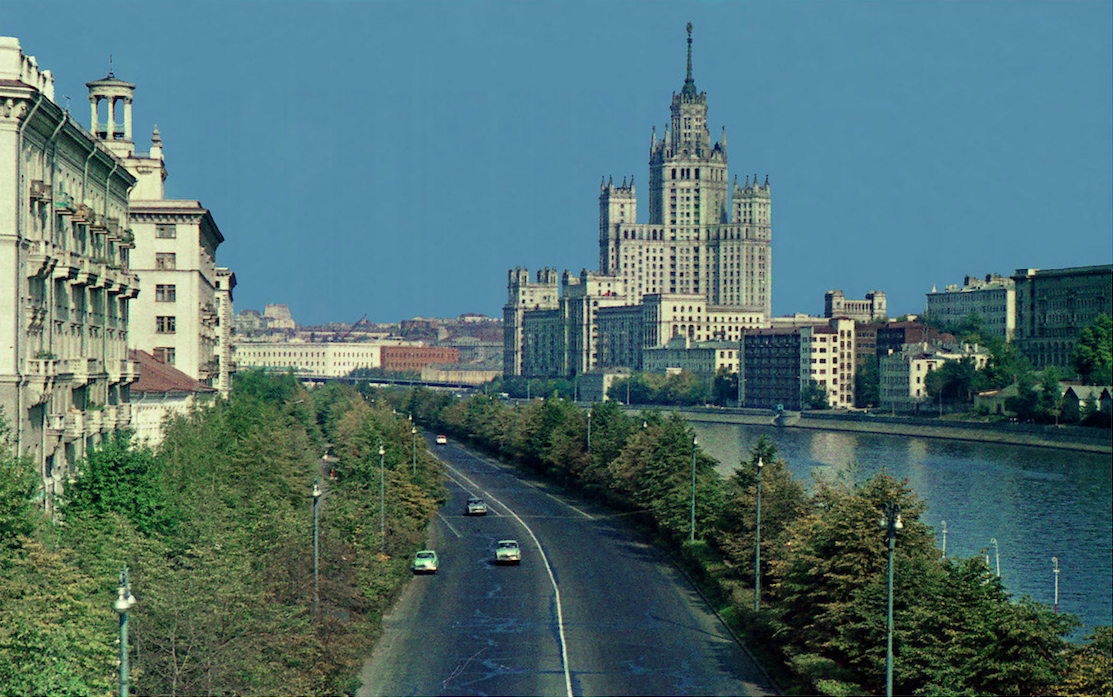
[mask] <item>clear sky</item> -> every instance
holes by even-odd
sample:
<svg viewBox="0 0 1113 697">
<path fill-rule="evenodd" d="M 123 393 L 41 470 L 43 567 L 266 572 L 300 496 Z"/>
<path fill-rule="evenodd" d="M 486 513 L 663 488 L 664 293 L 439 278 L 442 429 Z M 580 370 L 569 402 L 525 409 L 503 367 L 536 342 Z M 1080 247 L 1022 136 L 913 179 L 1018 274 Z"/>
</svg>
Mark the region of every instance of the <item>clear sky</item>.
<svg viewBox="0 0 1113 697">
<path fill-rule="evenodd" d="M 56 96 L 88 128 L 87 82 L 105 76 L 111 52 L 115 76 L 138 84 L 133 119 L 138 150 L 146 150 L 154 123 L 163 136 L 169 198 L 199 199 L 210 210 L 226 238 L 217 260 L 237 273 L 236 309 L 286 302 L 300 324 L 454 316 L 469 311 L 501 317 L 509 268 L 598 269 L 598 196 L 601 177 L 636 178 L 641 222 L 647 222 L 649 134 L 667 123 L 671 96 L 685 80 L 685 23 L 693 22 L 695 85 L 706 92 L 713 140 L 726 128 L 731 175 L 769 177 L 773 198 L 773 314 L 822 313 L 824 291 L 841 288 L 851 299 L 875 289 L 887 292 L 891 315 L 922 311 L 925 293 L 972 275 L 1113 262 L 1112 4 L 1106 0 L 950 2 L 709 2 L 363 2 L 213 1 L 141 2 L 2 0 L 0 34 L 19 38 L 24 51 L 55 74 Z"/>
</svg>

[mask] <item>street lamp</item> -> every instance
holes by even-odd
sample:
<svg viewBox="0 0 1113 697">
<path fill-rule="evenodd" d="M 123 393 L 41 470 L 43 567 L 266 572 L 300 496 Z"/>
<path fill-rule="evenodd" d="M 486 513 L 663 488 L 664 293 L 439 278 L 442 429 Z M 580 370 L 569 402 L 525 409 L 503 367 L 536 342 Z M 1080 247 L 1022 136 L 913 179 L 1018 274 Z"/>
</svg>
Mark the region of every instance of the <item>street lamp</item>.
<svg viewBox="0 0 1113 697">
<path fill-rule="evenodd" d="M 416 435 L 417 431 L 416 426 L 411 426 L 412 444 L 412 474 L 416 476 Z"/>
<path fill-rule="evenodd" d="M 380 459 L 380 517 L 381 539 L 381 553 L 385 553 L 385 489 L 384 466 L 385 450 L 384 446 L 380 443 L 379 451 Z"/>
<path fill-rule="evenodd" d="M 321 492 L 319 482 L 315 481 L 313 488 L 314 544 L 314 586 L 315 590 L 314 599 L 314 611 L 315 615 L 319 615 L 319 529 L 318 523 L 319 503 Z"/>
<path fill-rule="evenodd" d="M 692 445 L 693 443 L 692 462 L 692 484 L 691 507 L 690 540 L 693 544 L 695 541 L 695 507 L 696 485 L 696 457 L 698 442 L 697 437 L 693 434 Z"/>
<path fill-rule="evenodd" d="M 119 684 L 121 697 L 128 697 L 129 693 L 128 620 L 128 610 L 136 604 L 136 599 L 131 592 L 127 566 L 123 565 L 119 576 L 118 597 L 113 606 L 115 610 L 119 615 L 120 649 L 120 665 Z"/>
<path fill-rule="evenodd" d="M 1054 612 L 1058 614 L 1059 596 L 1059 575 L 1060 571 L 1057 557 L 1052 557 L 1054 578 Z"/>
<path fill-rule="evenodd" d="M 994 536 L 990 541 L 994 548 L 995 552 L 996 569 L 996 573 L 997 577 L 1000 577 L 1000 567 L 999 548 L 997 539 Z"/>
<path fill-rule="evenodd" d="M 755 585 L 754 608 L 755 613 L 759 610 L 760 602 L 761 579 L 760 570 L 760 533 L 761 511 L 761 487 L 763 464 L 763 459 L 759 454 L 759 459 L 757 463 L 757 483 L 756 506 L 756 526 L 755 559 Z"/>
<path fill-rule="evenodd" d="M 946 552 L 947 532 L 948 532 L 946 520 L 942 520 L 942 557 L 945 558 L 946 556 Z"/>
<path fill-rule="evenodd" d="M 894 502 L 890 502 L 883 507 L 884 516 L 879 520 L 880 527 L 887 530 L 888 546 L 888 603 L 887 626 L 886 673 L 886 697 L 892 697 L 893 691 L 893 652 L 892 648 L 893 638 L 893 582 L 894 564 L 895 532 L 903 528 L 900 513 L 900 506 Z"/>
<path fill-rule="evenodd" d="M 587 415 L 587 448 L 589 455 L 591 451 L 591 438 L 592 416 L 592 411 L 590 408 Z"/>
</svg>

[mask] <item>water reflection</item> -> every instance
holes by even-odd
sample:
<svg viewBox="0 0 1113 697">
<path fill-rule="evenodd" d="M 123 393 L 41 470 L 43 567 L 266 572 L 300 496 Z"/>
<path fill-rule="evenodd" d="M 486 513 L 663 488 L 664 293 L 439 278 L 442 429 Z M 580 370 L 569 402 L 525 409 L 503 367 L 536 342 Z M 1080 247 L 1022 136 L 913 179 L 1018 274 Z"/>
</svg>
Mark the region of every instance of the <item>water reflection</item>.
<svg viewBox="0 0 1113 697">
<path fill-rule="evenodd" d="M 810 487 L 814 474 L 865 478 L 883 469 L 898 477 L 906 477 L 928 507 L 924 522 L 936 528 L 938 544 L 941 520 L 948 521 L 947 556 L 984 556 L 987 550 L 993 563 L 992 537 L 999 542 L 1002 580 L 1012 593 L 1051 605 L 1055 596 L 1051 556 L 1057 556 L 1060 564 L 1060 609 L 1079 615 L 1084 625 L 1074 635 L 1080 639 L 1095 625 L 1113 625 L 1113 493 L 1111 461 L 1107 456 L 1015 446 L 895 436 L 700 422 L 693 422 L 702 450 L 719 460 L 718 472 L 729 477 L 763 434 L 773 440 L 794 476 Z"/>
</svg>

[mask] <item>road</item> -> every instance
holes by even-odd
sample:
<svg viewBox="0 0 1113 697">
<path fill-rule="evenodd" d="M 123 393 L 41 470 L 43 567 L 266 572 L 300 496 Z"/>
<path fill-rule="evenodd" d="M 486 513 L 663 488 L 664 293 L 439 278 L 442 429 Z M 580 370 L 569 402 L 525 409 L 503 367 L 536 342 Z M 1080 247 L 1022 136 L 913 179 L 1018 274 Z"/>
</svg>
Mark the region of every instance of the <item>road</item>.
<svg viewBox="0 0 1113 697">
<path fill-rule="evenodd" d="M 360 695 L 753 695 L 776 694 L 775 689 L 694 589 L 666 558 L 631 532 L 619 517 L 564 495 L 556 489 L 527 478 L 513 468 L 452 443 L 433 447 L 449 475 L 450 497 L 430 529 L 430 547 L 437 550 L 441 564 L 437 574 L 414 577 L 384 621 L 384 633 L 362 671 Z M 517 539 L 522 548 L 522 562 L 516 566 L 494 565 L 494 544 L 501 539 Z M 464 516 L 468 496 L 482 497 L 490 506 L 487 517 Z"/>
</svg>

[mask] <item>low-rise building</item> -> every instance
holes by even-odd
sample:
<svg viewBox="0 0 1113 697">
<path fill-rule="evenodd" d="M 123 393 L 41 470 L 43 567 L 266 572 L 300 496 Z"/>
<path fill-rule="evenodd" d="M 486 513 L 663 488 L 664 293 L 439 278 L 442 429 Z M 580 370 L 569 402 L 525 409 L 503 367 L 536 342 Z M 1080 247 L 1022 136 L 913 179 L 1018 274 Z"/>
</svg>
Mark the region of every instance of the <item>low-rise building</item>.
<svg viewBox="0 0 1113 697">
<path fill-rule="evenodd" d="M 401 341 L 386 340 L 375 342 L 341 342 L 319 343 L 284 342 L 259 342 L 237 341 L 234 350 L 237 367 L 240 371 L 258 368 L 277 370 L 292 370 L 298 375 L 321 377 L 344 377 L 353 370 L 362 368 L 369 369 L 382 367 L 382 351 L 384 347 L 404 345 Z"/>
<path fill-rule="evenodd" d="M 685 371 L 708 377 L 715 376 L 721 367 L 729 372 L 737 372 L 741 353 L 739 341 L 710 341 L 696 342 L 680 335 L 671 339 L 662 347 L 644 349 L 643 354 L 644 371 L 652 373 L 665 373 L 673 371 Z"/>
<path fill-rule="evenodd" d="M 187 414 L 196 407 L 212 403 L 218 393 L 217 389 L 202 383 L 170 365 L 143 351 L 131 350 L 130 355 L 139 367 L 139 379 L 131 386 L 132 428 L 138 441 L 154 447 L 161 443 L 166 420 L 175 416 Z"/>
<path fill-rule="evenodd" d="M 931 371 L 939 368 L 947 362 L 968 359 L 973 361 L 975 369 L 984 368 L 990 357 L 989 352 L 976 344 L 965 344 L 961 346 L 943 345 L 924 342 L 906 345 L 899 351 L 895 351 L 879 358 L 879 405 L 882 410 L 903 413 L 918 411 L 930 398 L 927 387 L 927 376 Z"/>
<path fill-rule="evenodd" d="M 456 364 L 458 360 L 458 350 L 454 348 L 419 345 L 396 345 L 392 346 L 382 346 L 381 355 L 382 368 L 388 372 L 419 371 L 430 365 L 437 365 Z"/>
</svg>

